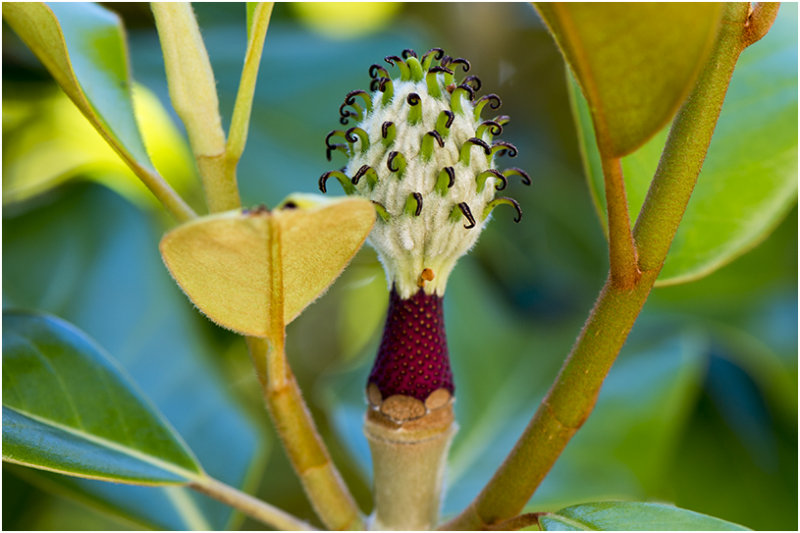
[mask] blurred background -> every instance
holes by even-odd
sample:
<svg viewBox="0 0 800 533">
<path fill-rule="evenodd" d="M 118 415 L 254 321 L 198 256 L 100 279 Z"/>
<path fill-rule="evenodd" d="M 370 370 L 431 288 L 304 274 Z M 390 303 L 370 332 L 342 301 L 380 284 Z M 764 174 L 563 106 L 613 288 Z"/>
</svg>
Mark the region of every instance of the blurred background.
<svg viewBox="0 0 800 533">
<path fill-rule="evenodd" d="M 338 108 L 348 91 L 369 86 L 368 67 L 409 47 L 421 53 L 434 46 L 469 60 L 486 93 L 498 92 L 511 119 L 502 136 L 520 149 L 519 158 L 507 163 L 526 169 L 534 179 L 532 187 L 509 186 L 525 213 L 520 225 L 500 209 L 470 255 L 461 260 L 448 285 L 445 312 L 457 393 L 458 432 L 451 451 L 444 515 L 457 513 L 476 495 L 511 448 L 566 356 L 605 278 L 608 268 L 604 235 L 586 185 L 566 89 L 563 59 L 531 6 L 505 3 L 321 4 L 276 4 L 266 39 L 247 147 L 238 171 L 244 205 L 274 205 L 292 191 L 316 192 L 318 176 L 345 163 L 325 161 L 325 134 L 338 126 Z M 314 516 L 267 420 L 242 339 L 217 328 L 197 313 L 174 285 L 158 257 L 157 242 L 171 222 L 60 91 L 36 58 L 3 26 L 3 305 L 43 310 L 71 320 L 119 358 L 195 450 L 208 470 L 234 470 L 233 477 L 264 499 L 310 521 Z M 699 281 L 654 290 L 606 383 L 596 409 L 529 504 L 528 510 L 554 510 L 573 503 L 610 499 L 663 501 L 760 529 L 797 529 L 797 215 L 796 206 L 771 235 L 750 251 Z M 365 408 L 363 388 L 378 343 L 388 299 L 385 278 L 373 251 L 365 246 L 335 285 L 288 328 L 288 351 L 293 368 L 336 460 L 363 510 L 371 509 L 369 454 L 360 426 Z M 73 481 L 3 464 L 3 528 L 8 529 L 123 529 L 139 527 L 189 528 L 166 498 L 153 503 L 151 492 L 114 493 L 119 487 Z M 155 163 L 165 177 L 201 211 L 202 198 L 182 127 L 170 106 L 156 30 L 147 3 L 106 4 L 123 18 L 129 42 L 139 118 Z M 243 5 L 203 3 L 194 5 L 216 76 L 224 125 L 230 120 L 246 43 Z M 208 526 L 260 529 L 260 525 L 209 505 Z M 796 6 L 784 5 L 778 18 L 787 17 L 796 43 Z"/>
</svg>

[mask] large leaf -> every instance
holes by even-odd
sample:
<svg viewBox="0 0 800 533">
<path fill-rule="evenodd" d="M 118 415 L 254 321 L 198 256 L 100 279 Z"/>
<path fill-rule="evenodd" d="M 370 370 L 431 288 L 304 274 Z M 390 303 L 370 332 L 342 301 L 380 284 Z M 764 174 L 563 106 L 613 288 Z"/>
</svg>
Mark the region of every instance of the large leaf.
<svg viewBox="0 0 800 533">
<path fill-rule="evenodd" d="M 689 281 L 705 276 L 752 248 L 769 234 L 797 201 L 797 61 L 796 4 L 785 3 L 781 8 L 777 20 L 767 36 L 743 52 L 736 67 L 701 174 L 658 281 L 662 285 Z M 658 162 L 667 134 L 666 129 L 636 152 L 622 159 L 631 217 L 637 217 Z M 589 185 L 604 224 L 606 219 L 600 156 L 594 141 L 587 103 L 573 81 L 570 86 Z"/>
<path fill-rule="evenodd" d="M 87 3 L 55 3 L 51 4 L 14 2 L 3 4 L 3 18 L 42 62 L 62 88 L 95 127 L 121 155 L 133 163 L 152 171 L 153 169 L 139 132 L 133 110 L 127 49 L 120 20 L 115 14 L 95 4 Z"/>
<path fill-rule="evenodd" d="M 157 205 L 157 200 L 66 95 L 56 88 L 45 93 L 31 90 L 29 84 L 4 83 L 3 160 L 2 200 L 4 206 L 37 195 L 71 178 L 95 179 L 141 205 L 149 207 Z M 154 165 L 179 193 L 186 194 L 196 193 L 197 181 L 192 157 L 187 144 L 166 110 L 152 92 L 140 85 L 135 85 L 133 101 L 145 143 Z"/>
<path fill-rule="evenodd" d="M 156 249 L 162 229 L 155 226 L 140 212 L 117 195 L 96 185 L 76 184 L 43 205 L 16 216 L 6 209 L 3 230 L 3 306 L 44 310 L 67 319 L 86 332 L 117 359 L 188 444 L 209 475 L 228 484 L 247 490 L 252 489 L 268 448 L 262 432 L 236 401 L 236 386 L 224 380 L 218 360 L 226 345 L 216 344 L 165 270 Z M 44 488 L 64 491 L 148 527 L 162 529 L 223 529 L 230 526 L 232 508 L 183 487 L 140 487 L 80 479 L 30 470 L 26 479 L 34 476 Z"/>
<path fill-rule="evenodd" d="M 82 332 L 66 322 L 51 316 L 14 312 L 3 313 L 3 460 L 28 466 L 86 478 L 138 484 L 171 484 L 187 482 L 201 474 L 202 470 L 181 439 L 136 387 L 122 369 Z"/>
<path fill-rule="evenodd" d="M 599 502 L 571 506 L 553 513 L 548 513 L 540 517 L 540 524 L 543 530 L 552 531 L 615 530 L 658 531 L 681 531 L 744 530 L 748 529 L 739 525 L 706 515 L 664 504 L 639 502 Z"/>
<path fill-rule="evenodd" d="M 303 195 L 292 199 L 293 208 L 247 211 L 237 210 L 201 218 L 185 224 L 169 232 L 162 240 L 160 248 L 165 262 L 177 282 L 201 311 L 218 324 L 243 334 L 262 337 L 267 335 L 272 304 L 270 295 L 271 277 L 269 238 L 269 224 L 277 225 L 282 270 L 284 321 L 289 323 L 333 282 L 364 242 L 375 219 L 375 210 L 370 202 L 362 199 L 327 200 Z"/>
<path fill-rule="evenodd" d="M 618 157 L 629 153 L 640 146 L 670 120 L 687 94 L 705 62 L 720 23 L 721 3 L 672 4 L 658 3 L 629 4 L 577 3 L 536 3 L 537 8 L 551 31 L 588 99 L 597 134 L 597 141 L 608 157 Z"/>
</svg>

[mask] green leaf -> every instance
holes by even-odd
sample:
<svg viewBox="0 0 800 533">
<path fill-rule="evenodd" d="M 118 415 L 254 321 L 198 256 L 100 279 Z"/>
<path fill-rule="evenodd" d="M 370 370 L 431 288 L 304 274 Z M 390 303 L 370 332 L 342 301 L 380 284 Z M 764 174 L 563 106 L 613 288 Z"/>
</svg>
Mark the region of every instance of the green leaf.
<svg viewBox="0 0 800 533">
<path fill-rule="evenodd" d="M 620 157 L 638 148 L 670 120 L 688 93 L 708 56 L 720 23 L 721 5 L 716 3 L 690 4 L 663 4 L 536 3 L 536 7 L 544 19 L 588 99 L 597 134 L 597 142 L 608 157 Z"/>
<path fill-rule="evenodd" d="M 665 504 L 640 502 L 598 502 L 572 506 L 553 513 L 547 513 L 540 517 L 540 524 L 543 530 L 552 531 L 617 530 L 640 531 L 645 530 L 679 531 L 744 530 L 748 529 L 739 525 L 706 515 Z"/>
<path fill-rule="evenodd" d="M 202 474 L 202 470 L 185 445 L 163 417 L 136 388 L 124 371 L 82 332 L 67 322 L 51 316 L 13 312 L 3 313 L 3 460 L 60 473 L 93 479 L 140 484 L 168 484 L 185 483 Z"/>
<path fill-rule="evenodd" d="M 663 285 L 692 281 L 707 275 L 749 250 L 769 235 L 797 200 L 797 37 L 795 25 L 797 5 L 782 4 L 777 20 L 767 36 L 743 52 L 735 70 L 704 166 L 657 283 Z M 636 152 L 622 159 L 631 217 L 637 216 L 658 163 L 667 133 L 666 128 Z M 593 139 L 587 103 L 573 81 L 570 88 L 588 182 L 603 225 L 606 219 L 600 156 Z"/>
<path fill-rule="evenodd" d="M 138 166 L 154 171 L 141 138 L 133 111 L 128 55 L 121 22 L 115 14 L 95 4 L 87 3 L 4 3 L 3 18 L 42 62 L 62 88 L 94 126 L 123 157 Z"/>
<path fill-rule="evenodd" d="M 220 356 L 230 349 L 231 338 L 216 339 L 189 304 L 166 272 L 156 249 L 163 229 L 113 192 L 89 183 L 77 183 L 52 192 L 47 202 L 17 215 L 6 210 L 3 225 L 3 299 L 5 307 L 41 309 L 65 318 L 90 335 L 121 364 L 185 440 L 209 475 L 241 490 L 253 491 L 270 445 L 261 428 L 242 408 L 237 396 L 248 383 L 238 386 L 225 379 Z M 148 528 L 179 530 L 193 529 L 216 530 L 229 528 L 234 515 L 230 507 L 184 487 L 143 487 L 94 481 L 28 470 L 39 486 L 71 495 Z"/>
</svg>

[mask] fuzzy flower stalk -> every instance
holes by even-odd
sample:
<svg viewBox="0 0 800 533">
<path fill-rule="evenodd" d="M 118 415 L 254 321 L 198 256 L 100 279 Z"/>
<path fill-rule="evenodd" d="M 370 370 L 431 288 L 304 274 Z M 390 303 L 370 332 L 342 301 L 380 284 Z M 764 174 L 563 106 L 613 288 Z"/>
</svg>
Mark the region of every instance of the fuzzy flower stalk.
<svg viewBox="0 0 800 533">
<path fill-rule="evenodd" d="M 320 189 L 326 193 L 329 181 L 336 178 L 347 195 L 359 195 L 372 200 L 379 218 L 368 239 L 384 267 L 391 290 L 383 338 L 367 384 L 368 411 L 364 425 L 373 456 L 376 509 L 374 529 L 422 530 L 436 525 L 447 450 L 456 430 L 453 413 L 454 387 L 445 333 L 443 301 L 447 280 L 458 259 L 472 248 L 496 206 L 507 205 L 515 210 L 515 222 L 522 218 L 518 201 L 498 194 L 515 177 L 528 186 L 531 178 L 519 168 L 495 169 L 495 158 L 500 155 L 517 156 L 515 146 L 496 139 L 510 119 L 502 114 L 486 121 L 481 116 L 486 107 L 497 110 L 502 103 L 495 93 L 477 97 L 482 82 L 472 74 L 456 80 L 471 69 L 468 60 L 446 56 L 443 50 L 435 47 L 420 57 L 411 49 L 385 59 L 386 67 L 376 64 L 369 67 L 370 89 L 349 92 L 340 108 L 340 124 L 353 127 L 331 131 L 325 140 L 328 160 L 337 150 L 349 158 L 345 168 L 324 173 L 319 180 Z"/>
</svg>

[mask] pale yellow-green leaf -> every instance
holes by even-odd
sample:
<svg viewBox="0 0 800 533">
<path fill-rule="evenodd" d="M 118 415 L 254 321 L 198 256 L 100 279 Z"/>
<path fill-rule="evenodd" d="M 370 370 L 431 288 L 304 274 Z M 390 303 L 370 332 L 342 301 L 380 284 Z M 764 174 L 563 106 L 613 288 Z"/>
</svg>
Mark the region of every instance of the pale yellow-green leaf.
<svg viewBox="0 0 800 533">
<path fill-rule="evenodd" d="M 548 26 L 589 101 L 599 147 L 607 157 L 620 157 L 634 151 L 671 120 L 688 93 L 707 58 L 720 24 L 721 4 L 717 3 L 535 3 L 537 9 Z"/>
<path fill-rule="evenodd" d="M 77 8 L 55 4 L 51 6 L 41 3 L 12 3 L 3 3 L 3 18 L 41 61 L 65 92 L 102 134 L 108 138 L 118 151 L 123 151 L 142 165 L 152 168 L 137 129 L 132 109 L 126 47 L 123 39 L 120 21 L 116 15 L 96 5 L 84 4 Z"/>
<path fill-rule="evenodd" d="M 269 224 L 277 224 L 281 251 L 285 324 L 290 322 L 334 281 L 364 242 L 375 219 L 374 207 L 367 200 L 351 198 L 316 203 L 307 195 L 299 195 L 290 199 L 294 206 L 271 210 L 231 211 L 198 219 L 178 227 L 166 235 L 159 244 L 163 259 L 174 278 L 196 306 L 213 321 L 224 327 L 246 335 L 263 337 L 268 334 L 271 284 L 268 243 Z"/>
</svg>

